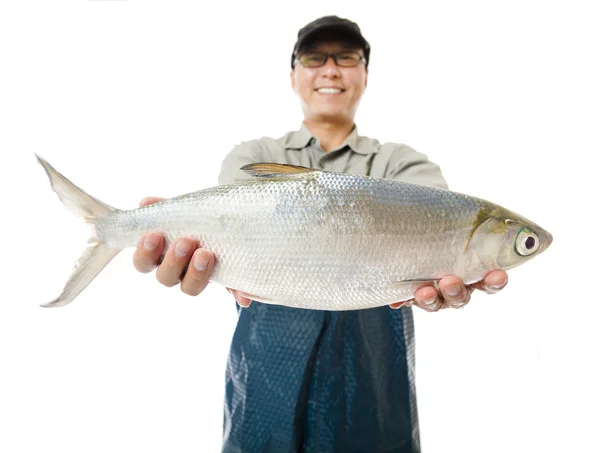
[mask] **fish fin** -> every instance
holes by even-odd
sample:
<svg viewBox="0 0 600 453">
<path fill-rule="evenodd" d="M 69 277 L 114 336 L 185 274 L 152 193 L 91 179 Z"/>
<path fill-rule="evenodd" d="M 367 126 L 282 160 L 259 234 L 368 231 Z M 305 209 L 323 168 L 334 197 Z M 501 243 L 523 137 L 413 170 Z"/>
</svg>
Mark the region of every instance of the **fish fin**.
<svg viewBox="0 0 600 453">
<path fill-rule="evenodd" d="M 94 219 L 102 217 L 111 211 L 116 209 L 91 196 L 70 181 L 55 169 L 43 158 L 35 154 L 39 162 L 45 170 L 51 182 L 51 187 L 68 209 L 78 216 L 85 220 L 95 224 Z"/>
<path fill-rule="evenodd" d="M 410 279 L 392 282 L 391 287 L 395 289 L 401 289 L 409 286 L 413 287 L 420 284 L 427 285 L 434 285 L 437 289 L 437 284 L 442 279 L 422 278 L 417 278 L 415 279 Z"/>
<path fill-rule="evenodd" d="M 75 265 L 75 267 L 66 284 L 61 295 L 54 300 L 40 306 L 47 307 L 58 307 L 70 303 L 78 295 L 121 250 L 110 248 L 97 237 L 95 224 L 109 213 L 116 209 L 100 201 L 88 194 L 70 181 L 55 169 L 45 160 L 36 154 L 38 160 L 45 170 L 50 180 L 51 186 L 54 191 L 67 208 L 76 215 L 80 217 L 91 226 L 91 234 L 88 240 L 89 245 L 85 250 Z"/>
<path fill-rule="evenodd" d="M 75 299 L 80 292 L 88 286 L 91 282 L 103 269 L 121 250 L 109 248 L 105 244 L 97 243 L 86 249 L 75 265 L 74 269 L 61 294 L 57 298 L 50 302 L 40 305 L 43 307 L 58 307 L 66 305 Z"/>
<path fill-rule="evenodd" d="M 299 174 L 315 172 L 320 171 L 315 169 L 306 167 L 286 164 L 270 163 L 253 163 L 242 166 L 240 169 L 255 177 L 262 177 L 269 178 L 285 176 L 291 176 Z"/>
</svg>

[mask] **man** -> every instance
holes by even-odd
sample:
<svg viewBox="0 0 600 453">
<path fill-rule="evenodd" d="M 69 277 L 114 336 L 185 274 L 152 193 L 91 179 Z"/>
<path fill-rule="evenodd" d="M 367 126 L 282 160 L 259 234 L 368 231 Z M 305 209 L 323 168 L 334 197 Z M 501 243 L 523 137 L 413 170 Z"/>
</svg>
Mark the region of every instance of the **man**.
<svg viewBox="0 0 600 453">
<path fill-rule="evenodd" d="M 231 289 L 241 308 L 231 348 L 226 375 L 226 395 L 223 452 L 420 452 L 414 376 L 414 334 L 411 308 L 400 303 L 368 310 L 337 312 L 298 309 L 252 302 Z M 224 160 L 218 182 L 224 184 L 248 178 L 239 168 L 251 162 L 276 162 L 447 187 L 438 166 L 407 146 L 390 143 L 383 144 L 359 134 L 353 119 L 367 85 L 370 48 L 356 23 L 332 15 L 315 20 L 299 31 L 291 62 L 291 85 L 300 99 L 304 117 L 301 128 L 278 139 L 263 138 L 243 143 L 235 147 Z M 172 287 L 180 282 L 182 291 L 195 296 L 204 289 L 214 265 L 214 257 L 188 238 L 181 238 L 167 252 L 155 275 L 162 284 Z M 419 289 L 415 294 L 415 301 L 421 308 L 432 312 L 447 307 L 459 308 L 467 303 L 474 287 L 492 293 L 507 285 L 507 274 L 502 271 L 493 271 L 479 284 L 467 287 L 456 276 L 447 276 L 439 282 L 440 293 L 432 286 Z M 134 257 L 136 269 L 146 272 L 155 268 L 165 241 L 154 233 L 141 240 Z M 142 205 L 157 200 L 145 199 Z"/>
</svg>

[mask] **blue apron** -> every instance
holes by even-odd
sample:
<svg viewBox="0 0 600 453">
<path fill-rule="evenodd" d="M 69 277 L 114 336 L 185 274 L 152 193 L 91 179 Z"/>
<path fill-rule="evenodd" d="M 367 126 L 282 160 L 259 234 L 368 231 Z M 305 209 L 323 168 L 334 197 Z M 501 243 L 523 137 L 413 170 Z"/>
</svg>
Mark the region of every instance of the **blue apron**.
<svg viewBox="0 0 600 453">
<path fill-rule="evenodd" d="M 254 302 L 248 309 L 238 309 L 238 322 L 232 341 L 226 372 L 226 391 L 223 453 L 418 453 L 420 449 L 414 378 L 414 338 L 413 317 L 410 307 L 393 310 L 386 306 L 365 310 L 337 312 L 297 309 Z"/>
</svg>

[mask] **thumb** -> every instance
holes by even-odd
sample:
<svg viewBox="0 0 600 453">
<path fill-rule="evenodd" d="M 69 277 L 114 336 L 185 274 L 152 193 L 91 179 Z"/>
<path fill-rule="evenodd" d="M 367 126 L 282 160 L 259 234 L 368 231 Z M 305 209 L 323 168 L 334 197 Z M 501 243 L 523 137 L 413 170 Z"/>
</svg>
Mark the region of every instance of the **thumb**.
<svg viewBox="0 0 600 453">
<path fill-rule="evenodd" d="M 159 202 L 165 200 L 165 198 L 157 197 L 144 197 L 140 202 L 139 208 L 140 207 L 142 207 Z"/>
</svg>

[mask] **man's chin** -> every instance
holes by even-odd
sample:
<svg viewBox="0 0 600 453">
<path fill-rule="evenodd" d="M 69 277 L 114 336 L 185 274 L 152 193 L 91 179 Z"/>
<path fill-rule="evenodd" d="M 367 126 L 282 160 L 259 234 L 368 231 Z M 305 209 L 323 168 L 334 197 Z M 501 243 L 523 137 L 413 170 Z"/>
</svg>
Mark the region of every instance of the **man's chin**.
<svg viewBox="0 0 600 453">
<path fill-rule="evenodd" d="M 315 115 L 313 116 L 315 120 L 327 122 L 341 122 L 354 121 L 345 111 L 330 109 L 332 110 L 324 110 L 320 111 Z"/>
</svg>

